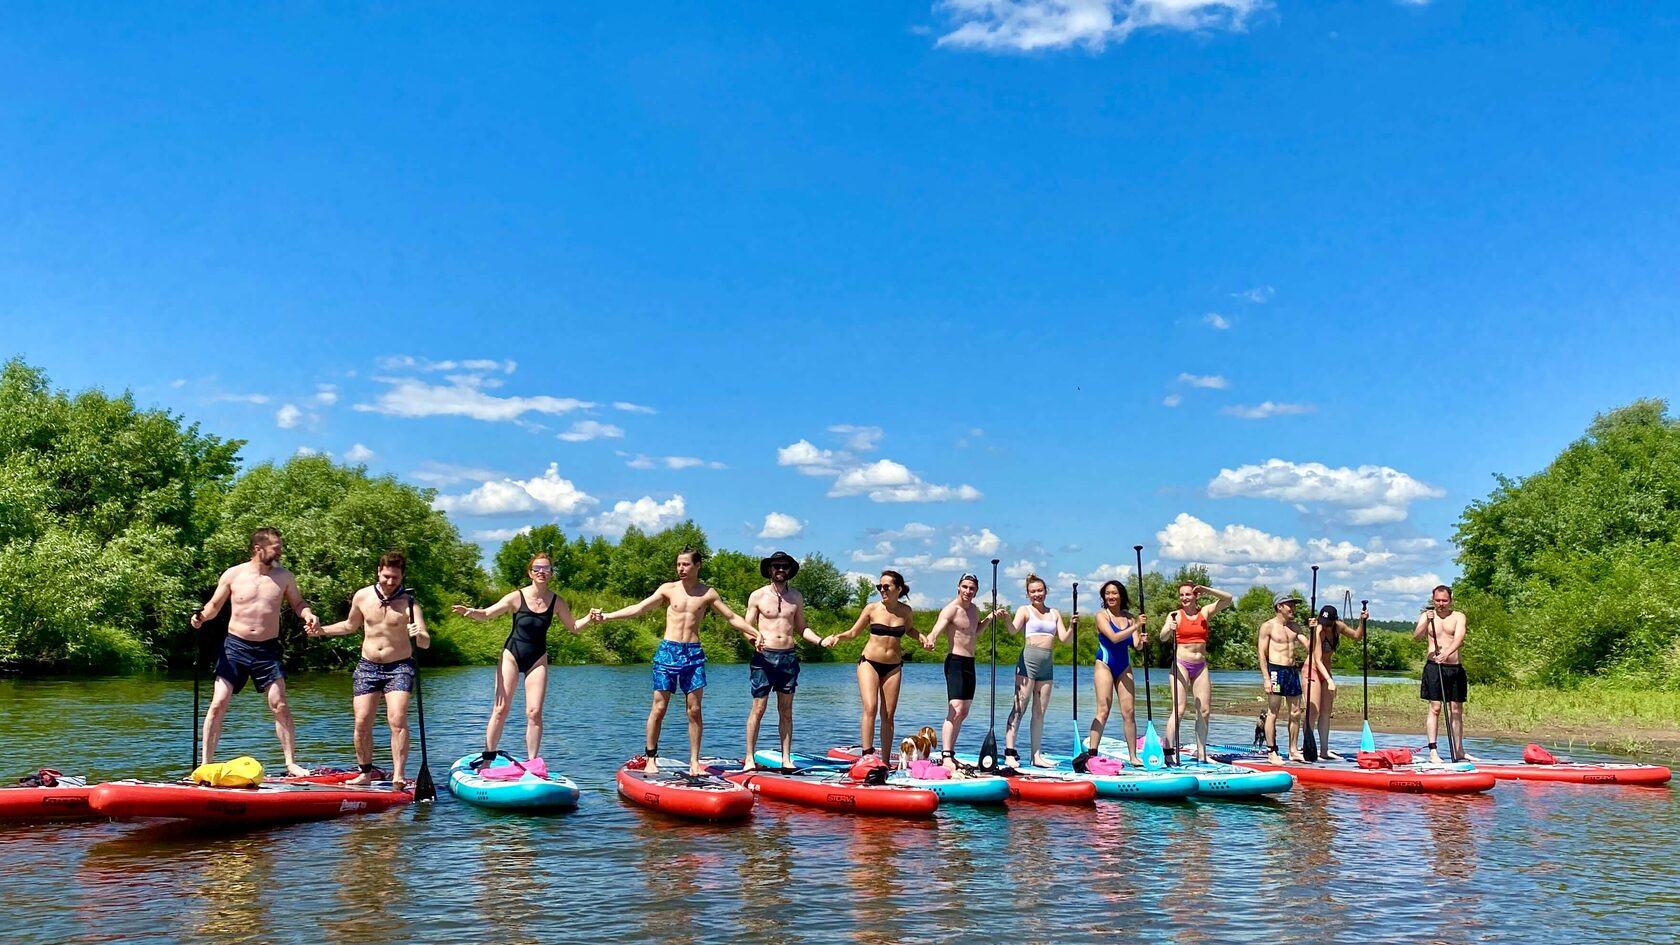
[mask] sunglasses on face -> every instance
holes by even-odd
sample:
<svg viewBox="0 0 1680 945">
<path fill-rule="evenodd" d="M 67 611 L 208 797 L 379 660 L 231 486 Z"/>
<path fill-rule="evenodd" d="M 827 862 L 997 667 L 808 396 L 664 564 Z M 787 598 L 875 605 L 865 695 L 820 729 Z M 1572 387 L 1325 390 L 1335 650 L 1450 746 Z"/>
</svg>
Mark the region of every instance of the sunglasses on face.
<svg viewBox="0 0 1680 945">
<path fill-rule="evenodd" d="M 884 583 L 876 585 L 877 590 L 884 594 L 885 593 L 890 590 L 896 590 L 896 586 L 888 583 Z"/>
<path fill-rule="evenodd" d="M 530 568 L 533 574 L 551 574 L 553 570 L 552 567 L 542 566 Z"/>
</svg>

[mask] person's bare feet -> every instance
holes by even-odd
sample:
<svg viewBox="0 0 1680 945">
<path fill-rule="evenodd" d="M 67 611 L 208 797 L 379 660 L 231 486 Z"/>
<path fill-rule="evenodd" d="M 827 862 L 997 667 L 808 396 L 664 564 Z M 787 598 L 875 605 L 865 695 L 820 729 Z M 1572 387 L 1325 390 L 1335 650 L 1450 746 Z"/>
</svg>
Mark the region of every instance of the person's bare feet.
<svg viewBox="0 0 1680 945">
<path fill-rule="evenodd" d="M 643 768 L 644 772 L 649 773 L 658 773 L 658 762 L 656 756 L 651 756 L 646 758 Z"/>
<path fill-rule="evenodd" d="M 294 762 L 286 764 L 286 769 L 290 777 L 304 777 L 310 775 L 310 770 Z"/>
<path fill-rule="evenodd" d="M 403 777 L 393 777 L 392 782 L 393 790 L 401 792 L 407 789 L 408 782 Z"/>
<path fill-rule="evenodd" d="M 1268 762 L 1274 765 L 1280 765 L 1284 762 L 1278 751 L 1268 751 Z"/>
<path fill-rule="evenodd" d="M 689 775 L 698 777 L 707 774 L 706 768 L 697 761 L 691 762 L 689 771 Z"/>
<path fill-rule="evenodd" d="M 374 781 L 373 775 L 369 772 L 362 772 L 344 783 L 349 786 L 362 786 L 370 784 Z"/>
<path fill-rule="evenodd" d="M 1043 755 L 1039 754 L 1034 756 L 1033 763 L 1034 767 L 1047 768 L 1055 767 L 1055 763 Z"/>
<path fill-rule="evenodd" d="M 1289 757 L 1291 761 L 1300 762 L 1304 762 L 1307 760 L 1302 752 L 1291 750 Z"/>
<path fill-rule="evenodd" d="M 1142 768 L 1143 764 L 1139 756 L 1133 755 L 1128 760 L 1129 765 L 1133 767 Z"/>
<path fill-rule="evenodd" d="M 1439 765 L 1443 763 L 1442 759 L 1437 750 L 1431 750 L 1429 753 L 1429 763 L 1435 765 Z"/>
</svg>

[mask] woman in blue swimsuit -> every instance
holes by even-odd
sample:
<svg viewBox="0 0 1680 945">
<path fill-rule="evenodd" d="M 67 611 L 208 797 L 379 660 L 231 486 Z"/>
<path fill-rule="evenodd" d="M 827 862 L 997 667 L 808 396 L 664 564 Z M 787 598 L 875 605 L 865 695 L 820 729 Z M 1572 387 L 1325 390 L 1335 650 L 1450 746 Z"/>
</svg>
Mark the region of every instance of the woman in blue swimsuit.
<svg viewBox="0 0 1680 945">
<path fill-rule="evenodd" d="M 1129 613 L 1129 596 L 1126 588 L 1120 581 L 1110 580 L 1102 585 L 1100 594 L 1104 605 L 1096 615 L 1095 624 L 1098 633 L 1096 655 L 1093 665 L 1093 678 L 1097 707 L 1086 741 L 1086 750 L 1097 753 L 1112 706 L 1117 682 L 1120 690 L 1120 708 L 1127 752 L 1131 765 L 1142 766 L 1138 756 L 1135 711 L 1135 692 L 1130 659 L 1131 649 L 1142 649 L 1146 615 Z"/>
<path fill-rule="evenodd" d="M 580 633 L 581 626 L 574 619 L 566 601 L 547 587 L 553 572 L 552 559 L 545 553 L 537 553 L 529 563 L 530 587 L 513 590 L 489 608 L 472 608 L 458 604 L 452 608 L 456 614 L 480 621 L 492 619 L 513 612 L 512 629 L 501 654 L 496 680 L 492 711 L 486 730 L 484 756 L 486 761 L 494 757 L 511 708 L 511 698 L 520 674 L 525 675 L 526 733 L 526 759 L 539 758 L 548 665 L 548 630 L 555 617 L 569 632 Z"/>
</svg>

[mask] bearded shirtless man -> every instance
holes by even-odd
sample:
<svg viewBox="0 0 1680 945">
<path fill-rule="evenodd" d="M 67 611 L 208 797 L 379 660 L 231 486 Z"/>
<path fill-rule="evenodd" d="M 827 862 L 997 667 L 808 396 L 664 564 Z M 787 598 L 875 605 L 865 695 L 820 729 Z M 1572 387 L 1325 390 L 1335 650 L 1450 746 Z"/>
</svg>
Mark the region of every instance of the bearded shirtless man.
<svg viewBox="0 0 1680 945">
<path fill-rule="evenodd" d="M 646 772 L 656 773 L 658 740 L 671 695 L 677 690 L 685 694 L 690 752 L 690 774 L 705 774 L 699 760 L 703 728 L 702 701 L 706 678 L 706 657 L 698 634 L 707 611 L 719 614 L 758 648 L 764 646 L 754 628 L 731 610 L 714 590 L 700 581 L 699 573 L 703 555 L 694 549 L 685 549 L 675 558 L 678 580 L 661 585 L 652 595 L 637 604 L 608 613 L 592 609 L 589 620 L 600 622 L 636 617 L 662 607 L 666 608 L 666 632 L 652 660 L 653 689 L 652 704 L 646 726 Z"/>
<path fill-rule="evenodd" d="M 783 766 L 787 765 L 792 752 L 793 704 L 800 668 L 796 642 L 801 639 L 820 646 L 821 637 L 808 627 L 801 592 L 789 587 L 789 582 L 798 572 L 799 562 L 786 552 L 778 551 L 761 561 L 761 574 L 772 581 L 749 596 L 745 621 L 756 626 L 761 648 L 753 657 L 750 666 L 750 692 L 752 703 L 746 723 L 746 749 L 742 764 L 744 769 L 754 770 L 757 738 L 772 689 L 777 693 L 778 728 Z"/>
<path fill-rule="evenodd" d="M 253 533 L 250 542 L 250 560 L 223 571 L 211 600 L 192 616 L 191 624 L 195 630 L 216 617 L 223 606 L 231 604 L 228 632 L 216 664 L 213 695 L 202 728 L 202 763 L 211 763 L 231 699 L 250 677 L 259 692 L 264 693 L 274 718 L 287 772 L 294 777 L 310 773 L 295 760 L 295 725 L 285 695 L 285 679 L 279 643 L 279 616 L 282 602 L 289 604 L 310 632 L 320 624 L 301 594 L 294 575 L 278 564 L 284 549 L 279 531 L 264 527 Z"/>
<path fill-rule="evenodd" d="M 317 629 L 310 635 L 337 636 L 364 630 L 361 658 L 353 674 L 354 750 L 361 773 L 347 783 L 357 785 L 373 782 L 373 723 L 382 694 L 390 733 L 393 786 L 400 791 L 406 786 L 405 770 L 410 740 L 406 714 L 415 679 L 414 647 L 429 648 L 430 640 L 420 607 L 404 584 L 407 558 L 400 552 L 390 552 L 379 558 L 376 584 L 358 590 L 353 596 L 346 620 Z"/>
<path fill-rule="evenodd" d="M 944 662 L 944 672 L 947 685 L 948 711 L 942 726 L 942 744 L 941 763 L 950 770 L 957 770 L 954 754 L 962 725 L 970 711 L 976 688 L 976 645 L 978 634 L 985 625 L 1008 613 L 1007 608 L 1001 607 L 980 619 L 975 601 L 979 588 L 978 576 L 966 573 L 960 577 L 956 598 L 941 610 L 931 631 L 919 638 L 923 648 L 932 650 L 940 636 L 949 630 L 951 637 L 950 648 Z"/>
<path fill-rule="evenodd" d="M 1262 623 L 1258 633 L 1257 653 L 1262 682 L 1262 692 L 1267 696 L 1268 704 L 1264 725 L 1269 763 L 1281 765 L 1284 753 L 1292 761 L 1305 761 L 1304 755 L 1296 749 L 1297 736 L 1303 720 L 1302 682 L 1299 669 L 1295 663 L 1295 646 L 1310 647 L 1310 640 L 1295 622 L 1296 608 L 1303 601 L 1297 596 L 1285 593 L 1274 600 L 1274 617 Z M 1287 698 L 1289 707 L 1287 752 L 1280 753 L 1275 732 L 1277 715 L 1282 703 Z"/>
</svg>

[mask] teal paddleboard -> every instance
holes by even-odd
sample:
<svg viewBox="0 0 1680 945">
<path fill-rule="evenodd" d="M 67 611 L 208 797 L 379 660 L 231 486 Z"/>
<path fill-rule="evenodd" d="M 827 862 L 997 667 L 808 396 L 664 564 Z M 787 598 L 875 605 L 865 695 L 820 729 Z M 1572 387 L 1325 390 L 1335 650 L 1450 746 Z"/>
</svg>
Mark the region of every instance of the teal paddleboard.
<svg viewBox="0 0 1680 945">
<path fill-rule="evenodd" d="M 985 804 L 1004 803 L 1009 797 L 1009 784 L 1004 778 L 992 776 L 940 779 L 920 779 L 896 769 L 888 776 L 888 783 L 932 790 L 942 803 Z M 791 767 L 801 769 L 818 767 L 849 768 L 853 762 L 849 760 L 817 757 L 796 752 L 791 755 Z M 784 767 L 780 751 L 761 750 L 754 753 L 755 763 L 772 768 Z"/>
<path fill-rule="evenodd" d="M 1071 758 L 1063 755 L 1047 755 L 1056 764 L 1052 767 L 1026 766 L 1018 768 L 1024 774 L 1072 775 L 1093 781 L 1097 787 L 1099 797 L 1168 800 L 1187 798 L 1197 791 L 1197 780 L 1192 776 L 1170 770 L 1158 771 L 1129 767 L 1116 774 L 1079 773 L 1074 771 Z"/>
<path fill-rule="evenodd" d="M 1168 770 L 1193 776 L 1197 782 L 1196 795 L 1212 797 L 1250 797 L 1287 792 L 1295 785 L 1295 778 L 1286 772 L 1278 771 L 1261 772 L 1217 761 L 1199 762 L 1187 753 L 1179 756 L 1179 763 Z M 1106 752 L 1125 752 L 1124 741 L 1104 737 L 1100 747 Z"/>
<path fill-rule="evenodd" d="M 535 810 L 563 810 L 577 807 L 581 795 L 578 786 L 568 778 L 555 775 L 540 777 L 527 771 L 516 778 L 487 778 L 469 766 L 480 757 L 476 752 L 463 757 L 451 766 L 449 785 L 451 793 L 464 802 L 485 808 Z M 510 768 L 513 763 L 498 758 L 495 768 Z"/>
</svg>

